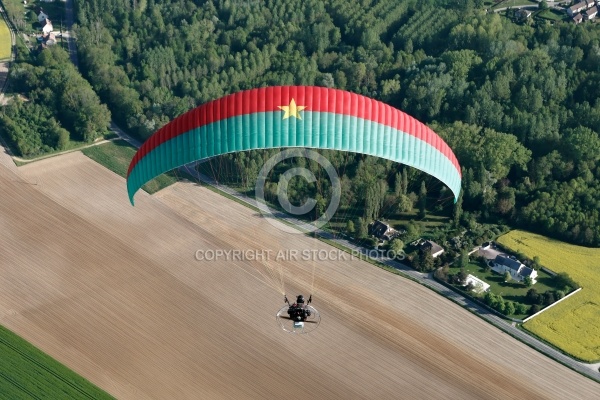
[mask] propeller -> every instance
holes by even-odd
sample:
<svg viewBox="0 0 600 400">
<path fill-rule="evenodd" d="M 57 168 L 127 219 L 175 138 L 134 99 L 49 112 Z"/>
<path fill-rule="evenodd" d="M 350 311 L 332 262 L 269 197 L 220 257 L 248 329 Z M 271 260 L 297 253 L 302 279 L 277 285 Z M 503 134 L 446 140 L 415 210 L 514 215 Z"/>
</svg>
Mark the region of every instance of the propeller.
<svg viewBox="0 0 600 400">
<path fill-rule="evenodd" d="M 297 322 L 315 323 L 318 323 L 318 321 L 307 320 L 303 321 L 297 321 L 294 319 L 290 317 L 282 315 L 279 315 L 279 318 L 283 319 L 290 320 Z"/>
</svg>

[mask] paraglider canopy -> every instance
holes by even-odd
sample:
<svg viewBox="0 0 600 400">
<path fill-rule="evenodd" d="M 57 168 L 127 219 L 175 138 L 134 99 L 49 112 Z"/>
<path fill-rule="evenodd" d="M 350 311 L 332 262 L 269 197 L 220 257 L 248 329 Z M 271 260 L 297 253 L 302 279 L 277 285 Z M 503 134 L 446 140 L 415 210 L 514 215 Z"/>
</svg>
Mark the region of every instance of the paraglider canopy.
<svg viewBox="0 0 600 400">
<path fill-rule="evenodd" d="M 242 91 L 204 104 L 180 116 L 160 129 L 143 144 L 132 160 L 127 175 L 128 194 L 132 204 L 136 191 L 148 181 L 163 173 L 192 162 L 228 153 L 257 149 L 292 147 L 300 147 L 346 151 L 376 156 L 412 166 L 439 179 L 451 189 L 456 201 L 460 193 L 461 175 L 459 163 L 449 146 L 431 129 L 403 112 L 381 102 L 346 91 L 321 87 L 303 86 L 277 86 Z"/>
</svg>

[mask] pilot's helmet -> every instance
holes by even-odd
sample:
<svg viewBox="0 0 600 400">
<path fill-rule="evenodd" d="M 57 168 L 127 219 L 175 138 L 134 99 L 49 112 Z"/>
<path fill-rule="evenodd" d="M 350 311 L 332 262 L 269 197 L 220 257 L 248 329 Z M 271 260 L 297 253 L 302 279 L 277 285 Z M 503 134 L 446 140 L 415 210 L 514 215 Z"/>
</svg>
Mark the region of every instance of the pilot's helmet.
<svg viewBox="0 0 600 400">
<path fill-rule="evenodd" d="M 303 304 L 304 303 L 304 299 L 303 295 L 298 295 L 297 297 L 297 301 L 295 301 L 299 304 Z"/>
</svg>

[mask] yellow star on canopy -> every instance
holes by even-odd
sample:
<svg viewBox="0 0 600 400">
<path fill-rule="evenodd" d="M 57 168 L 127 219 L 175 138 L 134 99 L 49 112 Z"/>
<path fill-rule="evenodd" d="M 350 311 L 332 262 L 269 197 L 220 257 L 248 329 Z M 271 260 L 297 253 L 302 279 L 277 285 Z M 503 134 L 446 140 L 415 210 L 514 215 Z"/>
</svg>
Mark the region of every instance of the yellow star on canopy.
<svg viewBox="0 0 600 400">
<path fill-rule="evenodd" d="M 306 108 L 306 106 L 297 106 L 294 99 L 292 98 L 289 105 L 287 106 L 279 106 L 277 107 L 284 111 L 284 115 L 283 118 L 284 120 L 292 116 L 296 118 L 301 120 L 301 115 L 298 113 Z"/>
</svg>

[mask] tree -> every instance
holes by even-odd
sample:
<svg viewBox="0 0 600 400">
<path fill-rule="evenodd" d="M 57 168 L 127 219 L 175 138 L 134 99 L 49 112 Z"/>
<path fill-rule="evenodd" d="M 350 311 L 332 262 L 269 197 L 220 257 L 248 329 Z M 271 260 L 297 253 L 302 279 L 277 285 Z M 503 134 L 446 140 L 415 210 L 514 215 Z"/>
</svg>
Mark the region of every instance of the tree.
<svg viewBox="0 0 600 400">
<path fill-rule="evenodd" d="M 398 197 L 398 203 L 397 208 L 400 213 L 408 212 L 412 210 L 413 206 L 412 200 L 406 195 L 401 193 Z"/>
<path fill-rule="evenodd" d="M 556 287 L 560 288 L 566 292 L 568 292 L 571 290 L 569 288 L 574 289 L 579 288 L 579 286 L 566 272 L 562 272 L 555 275 L 553 279 L 556 286 Z"/>
<path fill-rule="evenodd" d="M 524 276 L 523 282 L 526 287 L 531 287 L 533 284 L 533 280 L 530 276 L 526 276 L 525 278 Z"/>
<path fill-rule="evenodd" d="M 499 312 L 503 314 L 506 314 L 506 308 L 507 302 L 503 299 L 501 295 L 498 295 L 497 297 L 497 301 L 495 309 Z"/>
<path fill-rule="evenodd" d="M 553 292 L 551 291 L 546 291 L 543 296 L 543 304 L 545 305 L 549 305 L 555 302 L 556 300 Z"/>
<path fill-rule="evenodd" d="M 462 210 L 463 196 L 464 190 L 461 190 L 460 194 L 457 201 L 454 206 L 453 213 L 453 221 L 455 226 L 458 226 L 460 222 L 460 219 L 462 215 Z"/>
<path fill-rule="evenodd" d="M 397 255 L 399 255 L 403 254 L 404 243 L 400 240 L 400 239 L 396 238 L 390 242 L 389 249 Z"/>
<path fill-rule="evenodd" d="M 449 269 L 448 264 L 444 266 L 436 269 L 434 273 L 435 278 L 444 282 L 448 282 L 449 274 Z"/>
<path fill-rule="evenodd" d="M 509 271 L 506 271 L 503 276 L 504 282 L 509 282 L 512 278 L 512 277 Z"/>
<path fill-rule="evenodd" d="M 408 258 L 413 268 L 419 271 L 421 270 L 421 253 L 416 251 L 414 251 L 410 253 Z"/>
<path fill-rule="evenodd" d="M 549 7 L 546 0 L 542 0 L 539 4 L 539 9 L 542 10 L 547 10 Z"/>
<path fill-rule="evenodd" d="M 541 306 L 537 304 L 533 304 L 530 308 L 529 313 L 529 315 L 532 315 L 540 311 L 541 310 Z"/>
<path fill-rule="evenodd" d="M 516 308 L 512 301 L 506 301 L 505 303 L 505 307 L 504 314 L 507 315 L 511 315 L 515 314 Z"/>
<path fill-rule="evenodd" d="M 422 254 L 421 261 L 421 271 L 425 272 L 429 272 L 433 270 L 434 268 L 434 263 L 435 261 L 432 255 L 429 251 L 427 251 Z"/>
<path fill-rule="evenodd" d="M 426 215 L 427 190 L 427 189 L 424 181 L 421 182 L 421 187 L 419 193 L 419 217 L 423 219 Z"/>
<path fill-rule="evenodd" d="M 514 313 L 519 315 L 523 315 L 527 313 L 527 307 L 525 304 L 521 303 L 514 303 L 515 311 Z"/>
<path fill-rule="evenodd" d="M 462 269 L 466 268 L 469 263 L 469 255 L 467 249 L 463 250 L 462 249 L 459 260 L 459 265 Z"/>
<path fill-rule="evenodd" d="M 406 233 L 404 237 L 404 238 L 406 242 L 410 242 L 418 238 L 421 234 L 421 226 L 413 221 L 411 221 L 406 227 Z"/>
<path fill-rule="evenodd" d="M 363 218 L 358 218 L 357 223 L 357 237 L 363 239 L 361 238 L 366 238 L 368 235 L 368 225 L 367 221 Z"/>
<path fill-rule="evenodd" d="M 459 284 L 461 285 L 465 285 L 468 275 L 468 274 L 464 268 L 461 268 L 460 272 L 457 273 L 457 279 Z"/>
<path fill-rule="evenodd" d="M 539 295 L 536 289 L 534 288 L 532 288 L 528 290 L 526 296 L 526 300 L 531 304 L 536 304 L 538 303 Z"/>
<path fill-rule="evenodd" d="M 349 234 L 354 234 L 355 232 L 355 226 L 353 221 L 352 220 L 348 220 L 346 226 L 346 232 Z"/>
</svg>

